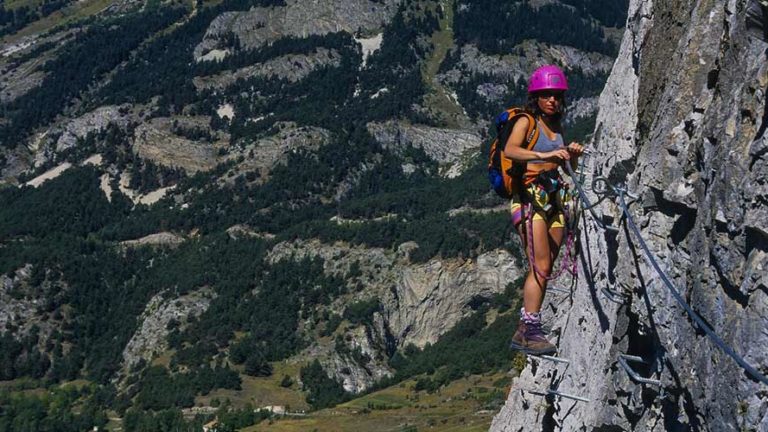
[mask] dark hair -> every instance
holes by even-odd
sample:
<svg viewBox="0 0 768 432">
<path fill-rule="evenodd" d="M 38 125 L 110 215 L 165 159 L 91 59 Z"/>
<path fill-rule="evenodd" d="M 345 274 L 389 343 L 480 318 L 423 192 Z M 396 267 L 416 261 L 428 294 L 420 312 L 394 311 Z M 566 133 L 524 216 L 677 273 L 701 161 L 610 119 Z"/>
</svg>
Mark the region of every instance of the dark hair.
<svg viewBox="0 0 768 432">
<path fill-rule="evenodd" d="M 543 114 L 538 104 L 538 97 L 537 93 L 529 93 L 527 98 L 527 102 L 524 110 L 536 118 L 540 117 Z M 556 114 L 551 117 L 556 122 L 560 123 L 566 112 L 567 106 L 565 95 L 560 98 L 560 111 Z"/>
</svg>

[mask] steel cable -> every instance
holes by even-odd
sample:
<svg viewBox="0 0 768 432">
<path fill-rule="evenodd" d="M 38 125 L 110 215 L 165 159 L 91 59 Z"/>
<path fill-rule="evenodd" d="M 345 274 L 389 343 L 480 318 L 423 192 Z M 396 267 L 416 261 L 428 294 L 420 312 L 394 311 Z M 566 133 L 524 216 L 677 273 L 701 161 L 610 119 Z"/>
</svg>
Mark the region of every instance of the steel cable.
<svg viewBox="0 0 768 432">
<path fill-rule="evenodd" d="M 707 323 L 688 305 L 660 267 L 653 254 L 645 242 L 631 215 L 624 199 L 625 191 L 618 189 L 619 204 L 626 218 L 627 223 L 637 238 L 639 243 L 645 254 L 647 260 L 659 275 L 664 283 L 670 291 L 675 299 L 691 318 L 723 352 L 727 354 L 751 376 L 766 385 L 768 385 L 768 377 L 762 374 L 748 363 L 719 337 Z"/>
<path fill-rule="evenodd" d="M 587 197 L 585 192 L 577 178 L 569 162 L 567 161 L 563 164 L 565 168 L 578 190 L 578 194 L 582 202 L 585 204 L 586 208 L 590 213 L 593 219 L 599 226 L 605 230 L 614 231 L 618 230 L 614 227 L 606 225 L 600 216 L 595 213 L 593 206 Z"/>
<path fill-rule="evenodd" d="M 638 240 L 647 260 L 658 274 L 677 302 L 691 318 L 720 349 L 727 354 L 752 377 L 763 384 L 768 385 L 768 378 L 752 366 L 721 339 L 714 331 L 686 302 L 659 265 L 650 249 L 644 240 L 630 213 L 624 198 L 626 191 L 608 184 L 606 180 L 606 186 L 612 189 L 619 199 L 619 204 L 630 228 Z M 605 229 L 617 229 L 614 227 L 606 226 L 593 210 L 592 205 L 586 196 L 580 182 L 576 178 L 570 164 L 566 162 L 565 167 L 579 191 L 580 198 L 587 207 L 596 223 Z"/>
</svg>

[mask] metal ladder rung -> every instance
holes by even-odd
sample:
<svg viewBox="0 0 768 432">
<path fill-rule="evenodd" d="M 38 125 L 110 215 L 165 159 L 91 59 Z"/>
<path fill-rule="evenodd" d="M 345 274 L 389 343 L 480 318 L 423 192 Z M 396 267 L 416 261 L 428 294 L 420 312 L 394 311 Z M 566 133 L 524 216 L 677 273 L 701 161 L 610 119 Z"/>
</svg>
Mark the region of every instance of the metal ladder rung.
<svg viewBox="0 0 768 432">
<path fill-rule="evenodd" d="M 637 382 L 647 384 L 655 385 L 661 387 L 662 385 L 661 381 L 640 376 L 628 363 L 628 361 L 632 361 L 642 363 L 648 363 L 640 357 L 626 354 L 619 354 L 618 361 L 630 377 Z"/>
<path fill-rule="evenodd" d="M 549 394 L 555 395 L 561 397 L 579 401 L 584 402 L 590 402 L 590 399 L 565 393 L 560 392 L 555 390 L 550 389 L 546 392 Z"/>
<path fill-rule="evenodd" d="M 620 304 L 625 304 L 626 297 L 622 294 L 620 294 L 616 292 L 605 287 L 601 288 L 601 292 L 605 295 L 607 299 L 615 303 Z"/>
<path fill-rule="evenodd" d="M 539 359 L 551 361 L 557 363 L 570 364 L 570 360 L 568 359 L 553 356 L 547 355 L 528 355 L 531 357 L 537 358 Z"/>
<path fill-rule="evenodd" d="M 545 396 L 552 395 L 568 399 L 584 402 L 591 402 L 590 399 L 561 392 L 549 388 L 546 392 L 535 390 L 528 390 L 529 393 L 541 396 Z"/>
<path fill-rule="evenodd" d="M 547 290 L 548 291 L 558 292 L 565 293 L 571 293 L 571 290 L 557 287 L 548 287 Z"/>
</svg>

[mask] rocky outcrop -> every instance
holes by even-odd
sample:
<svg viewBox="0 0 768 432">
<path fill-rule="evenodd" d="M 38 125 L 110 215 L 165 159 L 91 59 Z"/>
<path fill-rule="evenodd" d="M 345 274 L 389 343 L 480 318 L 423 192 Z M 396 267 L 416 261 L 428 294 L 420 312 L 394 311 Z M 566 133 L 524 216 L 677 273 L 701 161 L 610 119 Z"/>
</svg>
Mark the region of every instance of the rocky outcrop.
<svg viewBox="0 0 768 432">
<path fill-rule="evenodd" d="M 0 103 L 8 103 L 22 96 L 32 89 L 38 87 L 46 76 L 42 66 L 56 53 L 58 47 L 62 46 L 74 31 L 65 30 L 60 32 L 52 32 L 45 35 L 35 35 L 10 38 L 5 38 L 9 42 L 0 41 Z M 20 57 L 36 49 L 37 55 L 23 62 Z"/>
<path fill-rule="evenodd" d="M 140 325 L 123 351 L 123 372 L 125 373 L 142 360 L 148 362 L 168 348 L 167 337 L 170 332 L 169 324 L 173 322 L 181 329 L 185 327 L 190 316 L 196 317 L 203 313 L 209 307 L 211 300 L 215 297 L 215 293 L 207 287 L 178 297 L 167 297 L 165 291 L 156 295 L 147 303 L 144 311 L 139 319 Z"/>
<path fill-rule="evenodd" d="M 409 146 L 421 149 L 431 158 L 437 161 L 446 167 L 459 163 L 463 157 L 470 153 L 476 152 L 482 139 L 475 131 L 445 129 L 413 124 L 401 121 L 392 120 L 384 123 L 371 123 L 367 125 L 369 131 L 379 143 L 386 148 L 397 150 L 402 150 Z M 461 169 L 455 171 L 461 173 Z"/>
<path fill-rule="evenodd" d="M 639 195 L 629 208 L 649 247 L 684 298 L 730 347 L 764 375 L 768 370 L 768 287 L 765 276 L 768 265 L 768 199 L 768 168 L 766 146 L 768 67 L 765 40 L 747 35 L 747 0 L 675 2 L 631 1 L 628 24 L 621 51 L 601 98 L 594 147 L 597 156 L 588 168 L 592 175 L 601 175 Z M 645 259 L 637 238 L 625 229 L 610 234 L 587 222 L 582 238 L 584 253 L 582 270 L 585 274 L 569 302 L 559 306 L 550 294 L 545 312 L 559 346 L 559 355 L 570 360 L 569 365 L 533 360 L 514 383 L 505 407 L 494 419 L 491 431 L 548 430 L 768 430 L 768 396 L 765 386 L 751 377 L 692 323 Z M 638 383 L 629 377 L 618 360 L 621 353 L 641 357 L 645 363 L 630 363 L 641 376 L 660 381 L 660 385 Z M 609 199 L 599 207 L 608 221 L 621 222 L 620 208 Z M 552 396 L 542 397 L 550 389 L 585 398 L 587 402 Z"/>
<path fill-rule="evenodd" d="M 128 104 L 123 106 L 103 106 L 81 116 L 71 120 L 64 124 L 49 131 L 49 134 L 58 136 L 54 147 L 56 152 L 60 152 L 73 147 L 77 144 L 77 139 L 83 139 L 90 133 L 97 132 L 103 129 L 106 129 L 109 124 L 113 124 L 122 128 L 126 127 L 131 119 L 131 108 Z"/>
<path fill-rule="evenodd" d="M 324 259 L 326 272 L 339 275 L 347 275 L 353 265 L 360 269 L 360 275 L 346 279 L 351 289 L 361 282 L 367 294 L 379 299 L 383 308 L 381 315 L 398 348 L 411 344 L 423 348 L 427 343 L 435 343 L 442 334 L 449 330 L 470 311 L 468 304 L 476 297 L 490 298 L 494 294 L 504 292 L 506 285 L 521 274 L 510 253 L 501 250 L 488 252 L 474 259 L 435 259 L 423 264 L 410 263 L 407 252 L 418 246 L 414 243 L 404 243 L 396 252 L 377 248 L 354 247 L 343 243 L 325 244 L 318 241 L 302 242 L 280 243 L 274 247 L 268 259 L 272 261 L 289 258 L 300 259 L 305 256 L 318 256 Z M 350 299 L 341 298 L 333 306 L 341 312 Z M 357 298 L 365 297 L 362 292 Z"/>
<path fill-rule="evenodd" d="M 263 183 L 268 177 L 269 173 L 277 164 L 285 162 L 289 154 L 300 149 L 310 151 L 315 150 L 330 140 L 330 132 L 325 129 L 307 126 L 299 128 L 294 122 L 280 122 L 275 125 L 278 131 L 275 135 L 259 139 L 255 142 L 250 143 L 230 154 L 229 160 L 240 160 L 235 169 L 240 172 L 254 171 L 259 174 L 258 181 Z"/>
<path fill-rule="evenodd" d="M 203 40 L 195 49 L 194 53 L 196 60 L 214 49 L 222 48 L 222 39 L 231 33 L 237 36 L 242 47 L 246 49 L 253 49 L 287 36 L 298 37 L 306 37 L 310 35 L 321 35 L 334 32 L 343 31 L 353 34 L 359 31 L 371 32 L 380 28 L 393 17 L 401 0 L 372 1 L 368 0 L 344 0 L 310 1 L 287 0 L 285 7 L 255 8 L 245 12 L 227 12 L 214 19 Z"/>
<path fill-rule="evenodd" d="M 0 276 L 0 298 L 3 306 L 0 310 L 0 325 L 4 329 L 14 326 L 24 325 L 36 315 L 36 307 L 35 302 L 25 299 L 21 291 L 21 285 L 29 279 L 32 269 L 32 265 L 27 265 L 14 272 L 13 277 L 6 275 Z M 14 292 L 20 293 L 13 296 Z"/>
<path fill-rule="evenodd" d="M 560 64 L 569 69 L 580 69 L 585 73 L 590 75 L 609 72 L 613 63 L 612 58 L 603 54 L 592 52 L 585 52 L 569 46 L 550 45 L 534 41 L 526 41 L 518 46 L 518 52 L 502 56 L 484 54 L 474 45 L 470 44 L 462 46 L 460 50 L 458 63 L 449 71 L 440 75 L 438 79 L 451 85 L 472 74 L 483 74 L 503 79 L 508 81 L 521 79 L 526 80 L 532 71 L 537 67 L 543 64 Z M 530 61 L 536 59 L 535 63 Z"/>
<path fill-rule="evenodd" d="M 344 333 L 337 345 L 342 346 L 327 346 L 324 355 L 318 356 L 323 367 L 336 380 L 341 383 L 346 391 L 356 394 L 364 391 L 383 379 L 394 374 L 387 362 L 389 355 L 387 347 L 390 338 L 384 319 L 380 313 L 376 312 L 373 317 L 371 326 L 360 326 L 348 329 Z"/>
<path fill-rule="evenodd" d="M 243 224 L 237 224 L 228 228 L 226 232 L 231 239 L 234 240 L 250 238 L 260 238 L 270 240 L 276 237 L 272 234 L 258 232 L 253 230 L 250 226 Z"/>
<path fill-rule="evenodd" d="M 342 56 L 336 51 L 318 47 L 315 52 L 309 55 L 301 54 L 291 54 L 283 56 L 255 65 L 206 77 L 194 77 L 193 82 L 197 89 L 224 89 L 232 85 L 239 79 L 248 79 L 254 77 L 272 77 L 296 82 L 304 78 L 316 69 L 329 66 L 334 67 L 339 65 Z"/>
<path fill-rule="evenodd" d="M 411 343 L 421 348 L 428 343 L 435 343 L 440 335 L 451 329 L 466 313 L 466 305 L 475 297 L 488 297 L 495 293 L 502 293 L 507 284 L 520 276 L 520 271 L 508 252 L 500 250 L 486 253 L 478 257 L 476 261 L 442 260 L 432 260 L 426 264 L 404 268 L 399 279 L 384 304 L 388 314 L 388 320 L 395 336 L 402 341 L 401 345 Z"/>
<path fill-rule="evenodd" d="M 0 80 L 0 103 L 6 104 L 15 100 L 40 85 L 45 77 L 45 73 L 34 68 L 38 65 L 36 64 L 14 69 L 4 74 Z"/>
<path fill-rule="evenodd" d="M 135 119 L 129 105 L 122 106 L 103 106 L 80 116 L 54 125 L 30 139 L 28 145 L 29 150 L 34 156 L 34 168 L 49 167 L 52 161 L 56 161 L 59 153 L 72 148 L 77 145 L 78 141 L 84 139 L 91 133 L 97 133 L 112 124 L 125 129 L 130 121 Z"/>
<path fill-rule="evenodd" d="M 164 246 L 172 248 L 177 247 L 186 240 L 184 238 L 176 234 L 168 232 L 162 232 L 160 233 L 151 234 L 141 238 L 133 240 L 129 240 L 121 242 L 120 245 L 126 248 L 132 248 L 144 246 Z"/>
<path fill-rule="evenodd" d="M 28 335 L 36 328 L 41 347 L 49 338 L 54 330 L 60 329 L 64 318 L 60 313 L 58 318 L 50 313 L 51 305 L 53 301 L 60 301 L 60 297 L 64 296 L 67 288 L 60 282 L 53 282 L 48 280 L 34 281 L 33 275 L 34 269 L 30 263 L 11 272 L 0 275 L 0 328 L 17 338 L 21 338 Z M 43 299 L 47 296 L 48 300 Z"/>
<path fill-rule="evenodd" d="M 341 382 L 348 391 L 359 393 L 383 378 L 392 374 L 386 360 L 396 349 L 412 344 L 422 349 L 428 343 L 434 343 L 472 310 L 470 304 L 478 298 L 490 298 L 493 294 L 503 293 L 507 284 L 520 276 L 520 270 L 510 254 L 505 251 L 491 251 L 471 260 L 453 259 L 435 259 L 423 264 L 413 264 L 408 259 L 409 252 L 418 247 L 414 242 L 404 243 L 396 251 L 347 245 L 343 243 L 325 244 L 315 240 L 307 242 L 284 242 L 276 245 L 268 257 L 269 263 L 284 259 L 298 260 L 307 256 L 324 258 L 325 272 L 345 277 L 350 291 L 356 294 L 337 299 L 330 307 L 341 315 L 349 303 L 355 300 L 375 298 L 381 303 L 381 311 L 373 314 L 371 325 L 348 328 L 340 334 L 344 346 L 341 350 L 332 345 L 317 343 L 304 353 L 311 358 L 319 358 L 328 373 Z M 357 285 L 364 287 L 362 291 L 357 291 Z M 349 354 L 359 349 L 357 356 Z"/>
<path fill-rule="evenodd" d="M 32 160 L 33 156 L 26 147 L 18 146 L 12 149 L 6 148 L 0 149 L 0 185 L 7 184 L 15 185 L 18 184 L 18 176 L 30 168 L 33 162 Z"/>
<path fill-rule="evenodd" d="M 598 102 L 598 98 L 580 98 L 573 103 L 569 103 L 567 108 L 568 114 L 567 122 L 572 121 L 575 119 L 588 116 L 593 115 L 597 112 Z"/>
<path fill-rule="evenodd" d="M 170 119 L 158 118 L 147 123 L 143 123 L 136 128 L 133 149 L 141 158 L 149 159 L 160 165 L 182 168 L 189 174 L 193 174 L 199 171 L 205 171 L 214 167 L 217 163 L 216 144 L 199 141 L 193 141 L 176 135 L 171 132 Z"/>
</svg>

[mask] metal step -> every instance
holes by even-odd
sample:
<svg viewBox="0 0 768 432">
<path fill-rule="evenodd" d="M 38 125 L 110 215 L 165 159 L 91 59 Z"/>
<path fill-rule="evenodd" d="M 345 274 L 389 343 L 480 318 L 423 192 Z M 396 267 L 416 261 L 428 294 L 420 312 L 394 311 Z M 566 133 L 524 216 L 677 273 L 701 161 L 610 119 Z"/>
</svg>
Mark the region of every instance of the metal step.
<svg viewBox="0 0 768 432">
<path fill-rule="evenodd" d="M 546 396 L 551 395 L 582 402 L 591 402 L 590 399 L 562 392 L 553 389 L 549 389 L 545 392 L 534 390 L 527 390 L 527 392 L 536 395 L 542 396 Z"/>
<path fill-rule="evenodd" d="M 529 357 L 531 357 L 543 360 L 551 361 L 556 363 L 569 364 L 570 364 L 570 360 L 568 359 L 554 356 L 546 355 L 529 355 Z"/>
<path fill-rule="evenodd" d="M 562 293 L 566 293 L 570 294 L 572 290 L 563 288 L 555 287 L 547 287 L 547 291 L 557 292 Z"/>
<path fill-rule="evenodd" d="M 619 354 L 618 361 L 623 368 L 632 379 L 637 382 L 647 384 L 653 385 L 661 387 L 662 385 L 661 381 L 653 379 L 642 377 L 629 365 L 628 361 L 643 363 L 648 363 L 640 357 L 626 354 Z"/>
</svg>

